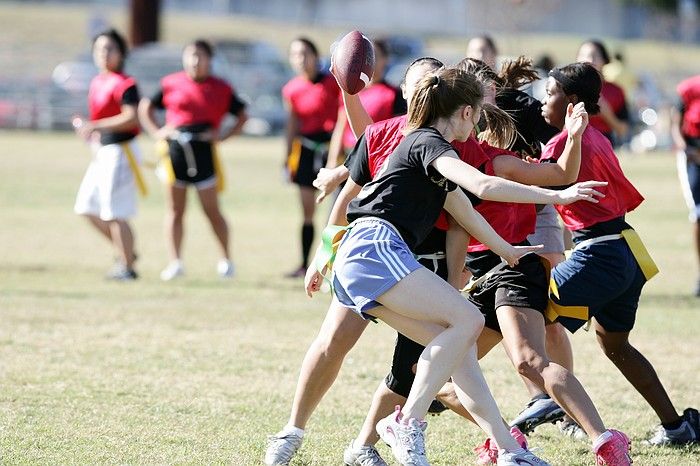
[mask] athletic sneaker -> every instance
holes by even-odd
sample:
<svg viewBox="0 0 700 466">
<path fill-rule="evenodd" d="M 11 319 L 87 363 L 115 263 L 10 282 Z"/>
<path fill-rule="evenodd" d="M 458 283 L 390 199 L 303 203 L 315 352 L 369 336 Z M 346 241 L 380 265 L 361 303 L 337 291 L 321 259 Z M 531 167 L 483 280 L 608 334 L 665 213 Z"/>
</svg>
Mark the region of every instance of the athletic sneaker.
<svg viewBox="0 0 700 466">
<path fill-rule="evenodd" d="M 497 445 L 491 438 L 487 438 L 484 444 L 475 448 L 474 450 L 477 455 L 477 459 L 476 463 L 480 465 L 497 464 L 499 450 Z M 522 448 L 527 449 L 528 444 L 525 436 L 517 427 L 513 427 L 509 430 L 511 435 Z"/>
<path fill-rule="evenodd" d="M 223 258 L 218 261 L 217 266 L 217 271 L 218 275 L 222 278 L 233 278 L 235 274 L 235 268 L 233 263 L 228 259 Z"/>
<path fill-rule="evenodd" d="M 553 423 L 563 419 L 565 414 L 562 408 L 558 406 L 556 402 L 547 395 L 539 395 L 528 402 L 526 406 L 510 424 L 512 426 L 517 426 L 523 433 L 528 434 L 534 430 L 539 425 L 550 422 Z"/>
<path fill-rule="evenodd" d="M 176 278 L 184 275 L 184 268 L 181 260 L 176 259 L 170 262 L 166 267 L 160 274 L 161 280 L 166 281 L 170 281 Z"/>
<path fill-rule="evenodd" d="M 285 433 L 281 432 L 268 438 L 268 446 L 266 452 L 264 461 L 266 465 L 270 466 L 275 465 L 288 465 L 290 461 L 301 445 L 303 437 L 297 435 L 292 433 Z"/>
<path fill-rule="evenodd" d="M 497 462 L 497 466 L 521 466 L 525 465 L 540 466 L 551 466 L 547 462 L 538 457 L 528 450 L 524 448 L 516 452 L 509 452 L 505 450 L 500 450 Z"/>
<path fill-rule="evenodd" d="M 387 463 L 384 461 L 375 447 L 371 445 L 363 445 L 359 447 L 355 447 L 353 441 L 351 441 L 349 446 L 344 450 L 344 464 L 347 466 L 387 466 Z"/>
<path fill-rule="evenodd" d="M 444 405 L 443 403 L 436 399 L 434 399 L 431 403 L 428 409 L 428 413 L 432 415 L 438 415 L 445 411 L 449 409 L 449 408 Z"/>
<path fill-rule="evenodd" d="M 605 434 L 609 434 L 609 438 L 601 445 L 594 447 L 594 452 L 596 456 L 596 465 L 601 466 L 629 466 L 633 463 L 629 454 L 630 450 L 630 442 L 627 436 L 622 432 L 615 430 L 608 430 Z"/>
<path fill-rule="evenodd" d="M 643 443 L 653 446 L 676 445 L 682 445 L 700 442 L 700 417 L 697 410 L 692 408 L 688 408 L 684 410 L 682 418 L 684 422 L 676 429 L 666 429 L 660 424 L 656 429 L 653 436 Z"/>
<path fill-rule="evenodd" d="M 106 277 L 108 280 L 123 281 L 132 281 L 138 279 L 138 274 L 132 269 L 121 266 L 113 269 Z"/>
<path fill-rule="evenodd" d="M 424 442 L 424 432 L 427 427 L 427 423 L 419 421 L 414 418 L 409 419 L 407 424 L 402 423 L 400 420 L 401 415 L 400 406 L 396 406 L 395 412 L 378 422 L 376 428 L 377 432 L 382 440 L 391 447 L 393 455 L 400 464 L 406 466 L 430 466 L 426 456 Z"/>
<path fill-rule="evenodd" d="M 585 431 L 574 421 L 569 419 L 564 419 L 559 425 L 560 432 L 565 436 L 573 439 L 579 441 L 583 441 L 587 440 L 587 435 Z"/>
</svg>

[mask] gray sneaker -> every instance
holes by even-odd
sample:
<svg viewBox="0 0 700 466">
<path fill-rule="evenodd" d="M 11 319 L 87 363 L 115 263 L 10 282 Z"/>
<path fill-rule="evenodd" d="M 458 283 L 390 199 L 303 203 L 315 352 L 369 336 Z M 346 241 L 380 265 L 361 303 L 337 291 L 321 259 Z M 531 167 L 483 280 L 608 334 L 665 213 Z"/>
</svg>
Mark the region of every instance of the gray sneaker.
<svg viewBox="0 0 700 466">
<path fill-rule="evenodd" d="M 559 425 L 559 429 L 561 433 L 565 436 L 573 439 L 579 441 L 585 441 L 588 437 L 584 430 L 574 421 L 569 419 L 564 419 Z"/>
<path fill-rule="evenodd" d="M 541 459 L 528 450 L 523 448 L 520 452 L 508 452 L 505 450 L 499 450 L 497 462 L 497 466 L 520 466 L 524 465 L 539 466 L 551 466 L 547 462 Z"/>
<path fill-rule="evenodd" d="M 268 438 L 268 446 L 266 452 L 264 461 L 266 465 L 270 466 L 277 465 L 288 465 L 290 461 L 301 445 L 303 438 L 294 434 L 284 434 L 281 432 Z"/>
<path fill-rule="evenodd" d="M 529 434 L 538 426 L 545 423 L 554 423 L 563 419 L 565 414 L 562 408 L 558 406 L 556 402 L 546 395 L 531 399 L 526 406 L 509 425 L 517 427 L 525 434 Z"/>
<path fill-rule="evenodd" d="M 352 440 L 350 444 L 344 451 L 344 464 L 347 466 L 387 466 L 387 464 L 381 457 L 379 453 L 374 446 L 363 445 L 359 447 L 355 447 Z"/>
<path fill-rule="evenodd" d="M 426 456 L 424 441 L 424 432 L 427 427 L 426 422 L 420 422 L 412 417 L 406 425 L 399 421 L 401 407 L 397 406 L 395 412 L 387 417 L 380 420 L 377 424 L 376 429 L 381 439 L 391 447 L 393 455 L 400 464 L 404 466 L 430 466 Z"/>
<path fill-rule="evenodd" d="M 697 410 L 692 408 L 686 408 L 683 413 L 681 426 L 674 430 L 666 429 L 661 425 L 657 427 L 653 435 L 643 443 L 653 446 L 674 446 L 683 445 L 700 442 L 700 417 Z"/>
</svg>

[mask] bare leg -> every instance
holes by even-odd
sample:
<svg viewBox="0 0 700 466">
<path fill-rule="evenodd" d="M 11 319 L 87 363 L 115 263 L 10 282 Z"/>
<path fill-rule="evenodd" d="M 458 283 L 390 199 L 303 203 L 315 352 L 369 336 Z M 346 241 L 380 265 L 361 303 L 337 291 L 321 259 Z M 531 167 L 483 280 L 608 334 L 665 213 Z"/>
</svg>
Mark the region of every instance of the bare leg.
<svg viewBox="0 0 700 466">
<path fill-rule="evenodd" d="M 695 243 L 696 255 L 700 269 L 700 222 L 696 221 L 693 226 Z M 696 296 L 700 297 L 700 281 L 699 279 L 695 293 Z"/>
<path fill-rule="evenodd" d="M 213 186 L 209 188 L 197 191 L 202 208 L 210 223 L 219 243 L 222 257 L 229 259 L 229 229 L 227 223 L 220 210 L 218 200 L 218 194 L 215 187 Z"/>
<path fill-rule="evenodd" d="M 96 216 L 88 214 L 85 214 L 84 217 L 94 226 L 96 230 L 112 244 L 113 242 L 110 228 L 109 223 L 103 220 Z"/>
<path fill-rule="evenodd" d="M 416 378 L 402 413 L 407 418 L 423 419 L 432 400 L 451 375 L 456 386 L 459 399 L 468 411 L 472 413 L 479 426 L 503 448 L 516 451 L 519 447 L 504 424 L 497 406 L 484 379 L 476 358 L 476 341 L 483 327 L 484 318 L 473 305 L 463 298 L 459 292 L 424 268 L 414 271 L 377 299 L 383 306 L 371 310 L 372 314 L 382 319 L 398 331 L 413 340 L 425 345 L 417 366 Z"/>
<path fill-rule="evenodd" d="M 132 230 L 126 220 L 115 220 L 108 222 L 114 245 L 118 252 L 119 252 L 120 258 L 127 269 L 132 270 L 133 268 L 134 256 L 133 249 L 134 242 Z"/>
<path fill-rule="evenodd" d="M 166 201 L 167 209 L 165 221 L 165 235 L 171 261 L 180 259 L 181 255 L 181 248 L 183 236 L 183 219 L 186 206 L 186 200 L 187 192 L 186 188 L 175 186 L 170 186 L 166 188 Z"/>
<path fill-rule="evenodd" d="M 381 419 L 389 415 L 393 411 L 395 406 L 399 405 L 403 406 L 407 398 L 395 393 L 387 387 L 385 382 L 381 381 L 374 394 L 371 405 L 360 432 L 355 442 L 355 445 L 374 445 L 379 439 L 375 426 Z"/>
<path fill-rule="evenodd" d="M 358 340 L 367 325 L 366 321 L 334 299 L 318 334 L 307 351 L 302 364 L 289 420 L 289 425 L 304 429 L 308 420 L 323 397 L 335 380 L 346 355 Z"/>
<path fill-rule="evenodd" d="M 628 342 L 629 332 L 608 332 L 595 321 L 595 328 L 598 342 L 605 354 L 615 365 L 625 377 L 644 398 L 656 413 L 660 419 L 662 423 L 672 423 L 680 417 L 676 411 L 666 391 L 660 381 L 651 363 L 635 348 Z"/>
<path fill-rule="evenodd" d="M 565 368 L 549 359 L 545 350 L 544 319 L 542 314 L 532 309 L 503 306 L 496 311 L 504 338 L 503 342 L 514 366 L 522 376 L 527 378 L 555 400 L 586 432 L 594 440 L 605 431 L 605 426 L 590 398 L 574 375 Z"/>
</svg>

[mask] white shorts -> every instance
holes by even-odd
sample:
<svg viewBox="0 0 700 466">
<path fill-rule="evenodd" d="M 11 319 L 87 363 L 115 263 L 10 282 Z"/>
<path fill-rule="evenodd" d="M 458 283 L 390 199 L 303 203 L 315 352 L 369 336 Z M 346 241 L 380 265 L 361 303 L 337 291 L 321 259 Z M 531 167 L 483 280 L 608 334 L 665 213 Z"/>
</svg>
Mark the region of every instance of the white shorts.
<svg viewBox="0 0 700 466">
<path fill-rule="evenodd" d="M 560 223 L 558 214 L 555 208 L 551 205 L 545 205 L 542 209 L 537 212 L 536 225 L 536 229 L 534 233 L 528 236 L 528 240 L 531 244 L 536 245 L 543 244 L 543 249 L 538 253 L 554 253 L 563 254 L 565 250 L 563 231 L 563 227 Z"/>
<path fill-rule="evenodd" d="M 121 144 L 111 144 L 103 146 L 98 144 L 93 147 L 93 157 L 80 185 L 73 211 L 80 215 L 94 215 L 106 221 L 128 219 L 134 216 L 137 210 L 135 181 L 127 157 Z M 136 144 L 133 140 L 123 144 L 128 144 L 138 164 L 140 158 Z"/>
</svg>

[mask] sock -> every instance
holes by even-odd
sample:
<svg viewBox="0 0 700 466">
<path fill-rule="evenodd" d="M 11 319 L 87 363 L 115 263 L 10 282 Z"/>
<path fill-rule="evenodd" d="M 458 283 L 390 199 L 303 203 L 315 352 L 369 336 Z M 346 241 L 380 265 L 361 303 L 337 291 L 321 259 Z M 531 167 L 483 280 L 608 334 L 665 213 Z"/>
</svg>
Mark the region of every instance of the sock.
<svg viewBox="0 0 700 466">
<path fill-rule="evenodd" d="M 281 430 L 283 431 L 279 432 L 283 435 L 287 435 L 292 434 L 296 436 L 301 437 L 303 438 L 305 431 L 292 425 L 288 424 Z"/>
<path fill-rule="evenodd" d="M 606 430 L 606 431 L 601 434 L 598 438 L 593 441 L 593 449 L 594 453 L 597 453 L 601 446 L 606 443 L 606 442 L 612 438 L 612 434 L 611 432 Z"/>
<path fill-rule="evenodd" d="M 680 416 L 677 420 L 670 423 L 662 423 L 663 428 L 667 430 L 675 430 L 681 427 L 683 423 L 684 419 Z"/>
<path fill-rule="evenodd" d="M 302 243 L 302 263 L 305 270 L 308 266 L 308 259 L 311 249 L 312 244 L 314 239 L 314 228 L 313 224 L 303 224 L 301 233 Z"/>
</svg>

